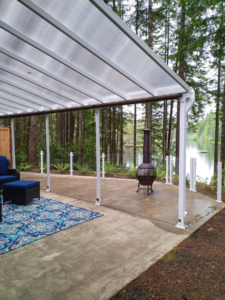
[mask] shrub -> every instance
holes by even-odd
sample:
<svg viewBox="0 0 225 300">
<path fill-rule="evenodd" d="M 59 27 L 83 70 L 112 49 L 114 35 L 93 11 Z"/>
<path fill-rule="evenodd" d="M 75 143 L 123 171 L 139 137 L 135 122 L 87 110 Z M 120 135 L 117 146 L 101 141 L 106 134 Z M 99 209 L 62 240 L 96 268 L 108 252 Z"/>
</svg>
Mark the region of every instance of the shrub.
<svg viewBox="0 0 225 300">
<path fill-rule="evenodd" d="M 29 163 L 23 163 L 21 162 L 19 166 L 18 165 L 19 170 L 28 170 L 33 166 L 28 164 Z"/>
<path fill-rule="evenodd" d="M 70 169 L 70 165 L 68 164 L 59 163 L 58 164 L 54 164 L 50 165 L 52 166 L 56 169 L 62 172 Z"/>
</svg>

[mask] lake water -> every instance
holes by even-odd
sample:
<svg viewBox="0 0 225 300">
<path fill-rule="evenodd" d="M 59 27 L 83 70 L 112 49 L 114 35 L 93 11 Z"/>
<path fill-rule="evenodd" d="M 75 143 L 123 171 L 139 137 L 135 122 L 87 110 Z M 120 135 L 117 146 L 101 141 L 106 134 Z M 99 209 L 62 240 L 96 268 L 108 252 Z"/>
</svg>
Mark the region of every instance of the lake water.
<svg viewBox="0 0 225 300">
<path fill-rule="evenodd" d="M 186 161 L 187 165 L 186 170 L 187 168 L 187 173 L 190 173 L 190 158 L 197 158 L 196 174 L 202 178 L 204 178 L 202 179 L 208 178 L 208 183 L 209 181 L 213 175 L 214 171 L 214 144 L 208 143 L 196 142 L 188 141 L 187 144 Z M 220 158 L 220 144 L 218 147 L 219 155 Z M 206 153 L 201 153 L 201 150 L 205 151 L 209 151 Z"/>
<path fill-rule="evenodd" d="M 187 141 L 186 162 L 186 173 L 190 173 L 190 158 L 196 158 L 197 161 L 196 172 L 197 175 L 204 179 L 208 178 L 208 183 L 209 181 L 213 175 L 214 163 L 214 144 L 206 143 L 199 142 Z M 124 162 L 128 165 L 126 166 L 133 165 L 133 148 L 129 148 L 131 149 L 125 149 L 124 154 Z M 141 148 L 137 148 L 137 156 L 143 152 Z M 206 153 L 201 153 L 202 150 L 208 152 Z M 220 144 L 219 146 L 219 158 L 220 156 Z M 137 162 L 138 164 L 138 160 L 137 158 Z"/>
</svg>

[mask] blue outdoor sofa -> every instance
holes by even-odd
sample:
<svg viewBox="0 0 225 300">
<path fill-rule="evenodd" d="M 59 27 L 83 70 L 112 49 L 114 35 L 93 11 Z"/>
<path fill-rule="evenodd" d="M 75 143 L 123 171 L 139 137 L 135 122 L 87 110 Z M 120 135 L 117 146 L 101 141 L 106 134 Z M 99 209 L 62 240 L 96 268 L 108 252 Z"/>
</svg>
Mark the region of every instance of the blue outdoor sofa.
<svg viewBox="0 0 225 300">
<path fill-rule="evenodd" d="M 16 169 L 11 169 L 10 165 L 10 161 L 7 157 L 3 156 L 0 156 L 0 190 L 4 189 L 3 188 L 3 184 L 6 183 L 14 181 L 20 180 L 20 171 Z"/>
</svg>

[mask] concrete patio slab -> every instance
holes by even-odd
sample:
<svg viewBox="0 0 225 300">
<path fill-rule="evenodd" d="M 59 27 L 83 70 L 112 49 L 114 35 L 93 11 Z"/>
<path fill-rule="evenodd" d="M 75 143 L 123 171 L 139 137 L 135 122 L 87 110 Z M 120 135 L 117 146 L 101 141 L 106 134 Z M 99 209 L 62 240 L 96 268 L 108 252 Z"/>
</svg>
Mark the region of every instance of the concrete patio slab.
<svg viewBox="0 0 225 300">
<path fill-rule="evenodd" d="M 103 206 L 95 206 L 95 179 L 53 175 L 51 177 L 51 187 L 54 191 L 50 193 L 45 192 L 46 184 L 46 175 L 22 173 L 21 179 L 41 180 L 41 196 L 105 214 L 102 217 L 80 224 L 27 245 L 0 256 L 0 300 L 22 300 L 95 299 L 108 299 L 192 233 L 195 229 L 224 207 L 224 203 L 218 205 L 215 200 L 198 193 L 187 193 L 187 206 L 189 210 L 189 225 L 187 230 L 176 229 L 174 225 L 177 221 L 177 199 L 178 188 L 174 186 L 167 186 L 161 183 L 154 183 L 154 193 L 146 198 L 145 192 L 135 193 L 136 185 L 135 180 L 104 180 L 102 187 L 102 196 Z"/>
</svg>

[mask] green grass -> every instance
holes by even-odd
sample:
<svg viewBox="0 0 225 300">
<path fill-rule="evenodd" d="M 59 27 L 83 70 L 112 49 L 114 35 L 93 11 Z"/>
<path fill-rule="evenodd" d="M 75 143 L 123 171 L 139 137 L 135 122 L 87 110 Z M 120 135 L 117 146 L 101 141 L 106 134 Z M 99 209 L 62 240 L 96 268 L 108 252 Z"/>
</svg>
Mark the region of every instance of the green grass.
<svg viewBox="0 0 225 300">
<path fill-rule="evenodd" d="M 174 248 L 162 258 L 162 260 L 167 261 L 172 261 L 176 260 L 177 256 L 176 258 L 176 252 L 178 248 L 178 246 L 177 246 Z"/>
</svg>

